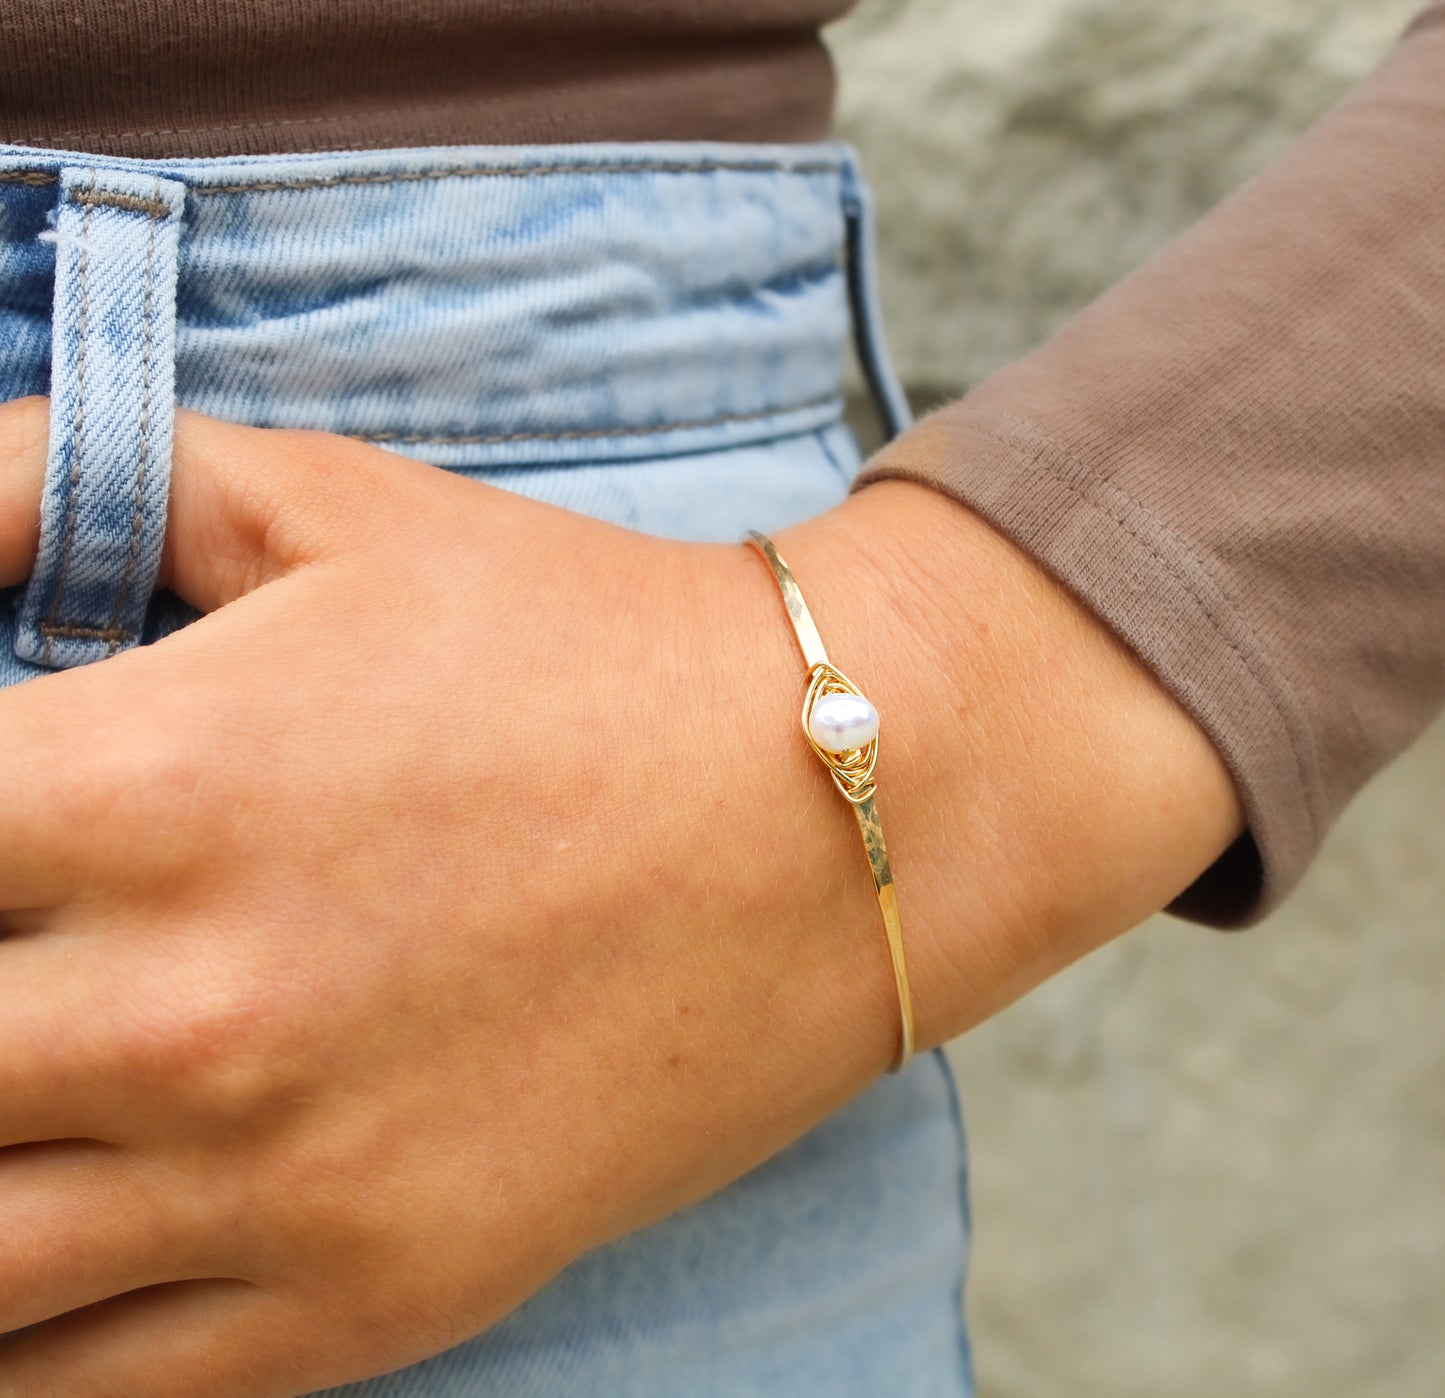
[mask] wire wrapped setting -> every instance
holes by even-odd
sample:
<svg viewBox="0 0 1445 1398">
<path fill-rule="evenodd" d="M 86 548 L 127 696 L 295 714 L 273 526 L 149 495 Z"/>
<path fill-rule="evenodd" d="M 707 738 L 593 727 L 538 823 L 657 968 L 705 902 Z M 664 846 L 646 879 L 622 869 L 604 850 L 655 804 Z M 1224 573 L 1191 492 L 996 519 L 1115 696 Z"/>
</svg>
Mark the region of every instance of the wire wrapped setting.
<svg viewBox="0 0 1445 1398">
<path fill-rule="evenodd" d="M 807 684 L 801 711 L 801 724 L 810 747 L 825 764 L 837 789 L 852 808 L 869 863 L 883 923 L 898 996 L 900 1023 L 898 1050 L 889 1071 L 896 1073 L 908 1064 L 914 1051 L 914 1025 L 911 995 L 894 883 L 875 798 L 874 772 L 880 743 L 877 733 L 864 745 L 836 752 L 823 747 L 814 737 L 810 721 L 816 704 L 832 694 L 849 694 L 870 703 L 857 685 L 832 664 L 793 575 L 770 539 L 759 531 L 748 530 L 741 541 L 758 551 L 770 566 L 781 593 L 807 670 Z"/>
<path fill-rule="evenodd" d="M 839 791 L 851 804 L 858 805 L 873 795 L 875 790 L 873 774 L 877 758 L 879 741 L 877 735 L 865 745 L 838 753 L 824 748 L 814 738 L 810 725 L 812 710 L 817 701 L 830 694 L 847 693 L 866 699 L 861 690 L 846 676 L 828 662 L 818 662 L 809 669 L 809 681 L 802 705 L 801 720 L 804 733 L 812 749 L 827 766 Z"/>
</svg>

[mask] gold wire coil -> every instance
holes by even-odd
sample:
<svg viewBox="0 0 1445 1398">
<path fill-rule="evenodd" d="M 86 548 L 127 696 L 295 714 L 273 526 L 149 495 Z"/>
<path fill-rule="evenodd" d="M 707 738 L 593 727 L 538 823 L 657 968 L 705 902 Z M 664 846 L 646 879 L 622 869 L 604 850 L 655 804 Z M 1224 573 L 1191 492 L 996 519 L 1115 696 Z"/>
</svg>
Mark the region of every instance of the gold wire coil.
<svg viewBox="0 0 1445 1398">
<path fill-rule="evenodd" d="M 820 746 L 813 736 L 810 721 L 812 710 L 818 700 L 830 694 L 847 693 L 866 699 L 861 690 L 830 663 L 820 662 L 810 668 L 808 685 L 802 705 L 801 720 L 804 733 L 812 749 L 828 767 L 837 788 L 847 801 L 856 806 L 873 795 L 875 787 L 872 777 L 877 758 L 878 740 L 876 736 L 865 746 L 837 753 Z"/>
<path fill-rule="evenodd" d="M 808 671 L 800 719 L 808 744 L 828 769 L 835 785 L 854 812 L 868 859 L 883 920 L 898 996 L 900 1016 L 899 1050 L 889 1071 L 897 1074 L 913 1057 L 914 1017 L 894 884 L 875 799 L 876 785 L 874 779 L 879 743 L 877 734 L 865 745 L 835 753 L 821 746 L 813 736 L 809 719 L 816 704 L 827 695 L 845 693 L 867 700 L 859 688 L 829 661 L 818 631 L 790 569 L 766 534 L 749 529 L 740 541 L 753 547 L 767 561 L 777 581 Z"/>
</svg>

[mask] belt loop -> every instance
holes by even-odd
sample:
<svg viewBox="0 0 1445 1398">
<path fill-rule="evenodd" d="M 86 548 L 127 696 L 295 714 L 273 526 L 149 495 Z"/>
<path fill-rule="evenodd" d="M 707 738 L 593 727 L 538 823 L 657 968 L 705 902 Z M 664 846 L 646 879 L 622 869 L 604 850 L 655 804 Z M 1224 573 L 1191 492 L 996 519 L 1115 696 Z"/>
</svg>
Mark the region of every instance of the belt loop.
<svg viewBox="0 0 1445 1398">
<path fill-rule="evenodd" d="M 54 669 L 97 661 L 138 643 L 160 562 L 167 512 L 173 428 L 176 268 L 185 186 L 140 171 L 67 167 L 60 172 L 60 200 L 55 220 L 56 262 L 53 317 L 50 428 L 38 558 L 21 603 L 15 651 L 22 658 Z"/>
<path fill-rule="evenodd" d="M 884 333 L 876 265 L 876 245 L 872 195 L 860 169 L 856 152 L 846 147 L 841 169 L 841 192 L 846 234 L 846 272 L 855 350 L 887 439 L 893 439 L 913 423 L 910 406 L 891 362 Z"/>
</svg>

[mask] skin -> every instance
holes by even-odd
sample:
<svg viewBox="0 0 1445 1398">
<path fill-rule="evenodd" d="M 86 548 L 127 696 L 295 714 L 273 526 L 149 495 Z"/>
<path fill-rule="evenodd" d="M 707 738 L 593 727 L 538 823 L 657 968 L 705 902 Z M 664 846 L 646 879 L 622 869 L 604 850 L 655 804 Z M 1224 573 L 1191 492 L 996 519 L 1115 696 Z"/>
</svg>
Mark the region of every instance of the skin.
<svg viewBox="0 0 1445 1398">
<path fill-rule="evenodd" d="M 255 430 L 180 414 L 163 581 L 208 615 L 160 643 L 0 694 L 0 1256 L 0 1398 L 283 1397 L 395 1369 L 481 1332 L 581 1253 L 704 1197 L 778 1150 L 874 1080 L 894 1056 L 897 1008 L 881 923 L 853 819 L 797 728 L 804 670 L 770 573 L 751 549 L 659 541 L 329 435 Z M 915 991 L 920 1051 L 969 1029 L 1060 968 L 1165 905 L 1242 829 L 1237 793 L 1214 747 L 1127 648 L 1025 555 L 959 504 L 915 483 L 879 482 L 814 520 L 775 533 L 833 656 L 882 713 L 879 789 Z M 36 548 L 48 405 L 26 399 L 0 408 L 0 582 L 24 580 Z"/>
</svg>

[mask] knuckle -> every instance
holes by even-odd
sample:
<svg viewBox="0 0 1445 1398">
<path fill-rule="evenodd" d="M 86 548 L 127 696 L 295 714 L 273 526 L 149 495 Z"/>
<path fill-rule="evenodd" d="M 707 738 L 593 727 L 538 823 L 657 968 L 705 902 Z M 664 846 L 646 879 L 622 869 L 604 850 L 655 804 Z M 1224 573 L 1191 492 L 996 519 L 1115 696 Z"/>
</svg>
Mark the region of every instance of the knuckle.
<svg viewBox="0 0 1445 1398">
<path fill-rule="evenodd" d="M 88 841 L 87 859 L 93 864 L 141 879 L 148 873 L 175 874 L 206 850 L 214 852 L 228 830 L 219 768 L 186 725 L 159 717 L 110 728 L 105 742 L 91 745 L 66 767 L 65 777 L 52 792 L 54 817 L 59 829 L 79 835 L 105 836 Z"/>
<path fill-rule="evenodd" d="M 266 547 L 271 554 L 290 567 L 305 559 L 317 560 L 334 553 L 337 542 L 350 537 L 358 515 L 371 507 L 381 470 L 396 459 L 360 441 L 320 431 L 301 429 L 268 429 L 267 435 L 270 454 L 279 469 L 266 486 Z"/>
<path fill-rule="evenodd" d="M 204 965 L 173 971 L 157 985 L 152 983 L 146 1001 L 129 1016 L 117 1049 L 131 1079 L 183 1116 L 215 1124 L 247 1122 L 274 1115 L 297 1096 L 302 1060 L 295 1041 L 294 1016 L 288 1015 L 289 997 L 270 980 L 232 965 L 217 964 L 212 956 Z"/>
</svg>

